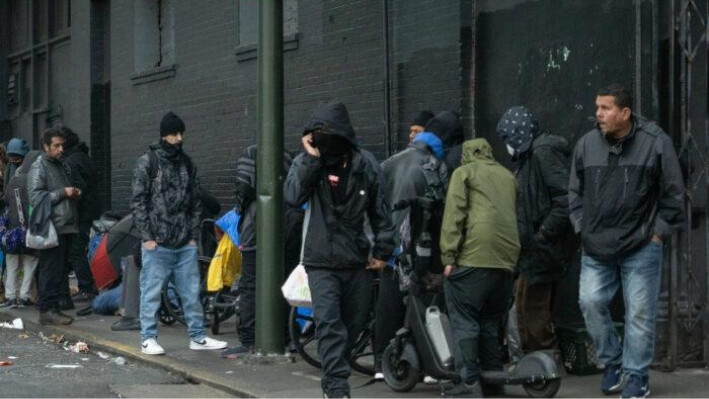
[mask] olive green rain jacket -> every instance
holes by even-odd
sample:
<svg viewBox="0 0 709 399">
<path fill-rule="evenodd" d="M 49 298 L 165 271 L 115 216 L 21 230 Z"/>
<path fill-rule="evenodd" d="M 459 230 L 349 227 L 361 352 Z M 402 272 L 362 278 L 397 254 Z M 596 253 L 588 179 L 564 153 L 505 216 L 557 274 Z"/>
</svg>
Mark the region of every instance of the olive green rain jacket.
<svg viewBox="0 0 709 399">
<path fill-rule="evenodd" d="M 470 267 L 496 268 L 512 271 L 515 267 L 520 250 L 516 213 L 516 182 L 512 173 L 493 159 L 491 145 L 484 139 L 475 139 L 464 142 L 461 166 L 452 175 L 448 189 L 440 241 L 442 264 Z"/>
</svg>

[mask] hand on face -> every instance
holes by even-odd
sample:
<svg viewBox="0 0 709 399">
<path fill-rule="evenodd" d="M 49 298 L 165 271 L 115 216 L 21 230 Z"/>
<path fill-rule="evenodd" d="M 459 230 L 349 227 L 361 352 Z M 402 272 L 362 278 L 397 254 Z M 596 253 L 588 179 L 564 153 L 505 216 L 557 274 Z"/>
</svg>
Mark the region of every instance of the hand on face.
<svg viewBox="0 0 709 399">
<path fill-rule="evenodd" d="M 318 148 L 316 148 L 313 144 L 313 135 L 314 134 L 310 133 L 308 134 L 303 136 L 301 142 L 302 140 L 302 143 L 303 147 L 308 154 L 316 158 L 320 158 L 320 153 Z"/>
</svg>

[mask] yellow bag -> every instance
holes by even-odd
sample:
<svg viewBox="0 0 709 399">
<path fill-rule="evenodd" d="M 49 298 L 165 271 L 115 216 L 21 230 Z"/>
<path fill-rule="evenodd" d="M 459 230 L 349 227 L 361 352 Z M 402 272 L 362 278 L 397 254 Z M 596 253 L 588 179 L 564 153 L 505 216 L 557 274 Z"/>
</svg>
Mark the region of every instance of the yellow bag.
<svg viewBox="0 0 709 399">
<path fill-rule="evenodd" d="M 226 287 L 231 287 L 233 281 L 241 275 L 241 268 L 242 262 L 241 253 L 227 234 L 224 234 L 220 240 L 218 246 L 209 266 L 207 281 L 207 292 L 216 292 Z"/>
</svg>

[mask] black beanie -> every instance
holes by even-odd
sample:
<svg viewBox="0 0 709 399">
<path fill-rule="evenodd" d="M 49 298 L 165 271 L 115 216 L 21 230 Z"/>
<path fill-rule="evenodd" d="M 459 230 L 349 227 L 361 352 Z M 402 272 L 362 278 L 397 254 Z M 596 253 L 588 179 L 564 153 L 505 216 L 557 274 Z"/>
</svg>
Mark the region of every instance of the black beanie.
<svg viewBox="0 0 709 399">
<path fill-rule="evenodd" d="M 178 132 L 183 133 L 185 130 L 185 126 L 181 118 L 172 112 L 168 112 L 163 118 L 160 125 L 160 136 L 164 137 L 168 135 L 178 133 Z"/>
<path fill-rule="evenodd" d="M 418 114 L 414 119 L 410 125 L 411 126 L 416 125 L 425 127 L 429 121 L 429 120 L 433 118 L 434 116 L 433 112 L 426 110 L 418 113 Z"/>
</svg>

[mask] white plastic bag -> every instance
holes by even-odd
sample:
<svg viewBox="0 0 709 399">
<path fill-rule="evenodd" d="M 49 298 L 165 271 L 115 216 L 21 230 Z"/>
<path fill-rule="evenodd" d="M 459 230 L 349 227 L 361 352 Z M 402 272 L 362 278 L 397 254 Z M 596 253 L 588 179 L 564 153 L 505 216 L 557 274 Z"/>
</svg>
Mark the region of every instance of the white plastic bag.
<svg viewBox="0 0 709 399">
<path fill-rule="evenodd" d="M 291 273 L 281 288 L 284 297 L 291 306 L 306 307 L 312 307 L 312 301 L 311 294 L 308 282 L 308 276 L 303 265 L 299 264 Z"/>
<path fill-rule="evenodd" d="M 51 220 L 48 227 L 47 236 L 45 237 L 38 235 L 32 234 L 28 228 L 26 237 L 25 242 L 26 247 L 38 250 L 43 250 L 53 248 L 59 246 L 58 236 L 55 228 Z"/>
</svg>

